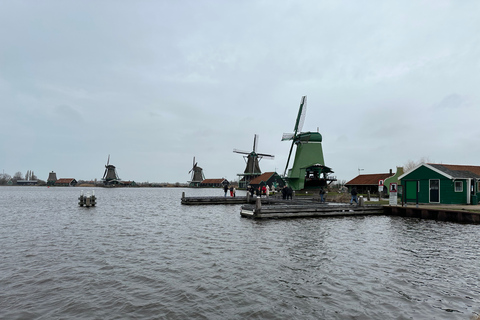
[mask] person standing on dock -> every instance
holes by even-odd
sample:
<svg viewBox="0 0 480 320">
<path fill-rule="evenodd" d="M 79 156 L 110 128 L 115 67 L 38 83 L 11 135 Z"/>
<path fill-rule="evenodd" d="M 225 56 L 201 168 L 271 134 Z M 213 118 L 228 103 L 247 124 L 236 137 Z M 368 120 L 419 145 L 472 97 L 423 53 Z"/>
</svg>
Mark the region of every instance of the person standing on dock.
<svg viewBox="0 0 480 320">
<path fill-rule="evenodd" d="M 350 205 L 354 204 L 352 203 L 355 202 L 358 206 L 357 195 L 357 191 L 355 187 L 353 187 L 351 191 L 351 198 Z"/>
<path fill-rule="evenodd" d="M 224 186 L 224 197 L 226 197 L 227 196 L 228 186 L 226 183 Z"/>
<path fill-rule="evenodd" d="M 319 192 L 320 196 L 320 201 L 321 203 L 325 203 L 325 189 L 324 191 L 323 187 L 321 187 Z"/>
<path fill-rule="evenodd" d="M 234 195 L 234 190 L 233 192 L 234 188 L 232 185 L 230 188 L 230 196 L 233 197 Z"/>
<path fill-rule="evenodd" d="M 236 189 L 237 188 L 233 187 L 233 197 L 236 197 Z"/>
<path fill-rule="evenodd" d="M 286 192 L 287 196 L 287 200 L 292 200 L 293 198 L 293 189 L 289 186 L 286 187 L 287 193 Z"/>
</svg>

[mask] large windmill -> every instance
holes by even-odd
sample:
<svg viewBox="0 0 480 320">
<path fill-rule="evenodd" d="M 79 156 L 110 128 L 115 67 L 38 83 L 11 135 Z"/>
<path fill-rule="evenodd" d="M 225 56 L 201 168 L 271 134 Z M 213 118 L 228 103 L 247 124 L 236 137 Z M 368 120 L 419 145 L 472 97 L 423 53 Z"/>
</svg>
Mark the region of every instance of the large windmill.
<svg viewBox="0 0 480 320">
<path fill-rule="evenodd" d="M 246 162 L 246 167 L 243 174 L 238 174 L 238 176 L 242 176 L 239 183 L 239 188 L 246 188 L 252 179 L 262 174 L 259 165 L 259 161 L 263 158 L 270 159 L 274 159 L 274 155 L 259 153 L 257 153 L 258 140 L 258 136 L 259 135 L 255 134 L 253 144 L 253 151 L 249 152 L 235 149 L 232 151 L 235 153 L 243 154 Z"/>
<path fill-rule="evenodd" d="M 199 187 L 201 182 L 206 178 L 204 178 L 203 169 L 197 165 L 197 162 L 195 162 L 195 156 L 193 159 L 193 164 L 192 169 L 188 172 L 192 174 L 191 179 L 191 181 L 189 181 L 189 187 Z"/>
<path fill-rule="evenodd" d="M 109 186 L 114 186 L 119 184 L 120 179 L 116 171 L 116 167 L 113 165 L 109 164 L 109 162 L 110 154 L 108 157 L 107 163 L 105 166 L 105 171 L 102 180 L 104 181 L 104 185 Z"/>
<path fill-rule="evenodd" d="M 325 166 L 322 147 L 322 135 L 318 132 L 302 132 L 303 125 L 306 113 L 306 96 L 302 96 L 300 105 L 294 128 L 294 133 L 283 134 L 282 141 L 288 140 L 292 140 L 292 142 L 285 169 L 284 175 L 288 183 L 292 189 L 297 190 L 323 187 L 336 180 L 335 178 L 329 175 L 332 171 L 330 167 Z M 296 145 L 296 151 L 294 161 L 292 167 L 287 171 L 294 145 Z"/>
</svg>

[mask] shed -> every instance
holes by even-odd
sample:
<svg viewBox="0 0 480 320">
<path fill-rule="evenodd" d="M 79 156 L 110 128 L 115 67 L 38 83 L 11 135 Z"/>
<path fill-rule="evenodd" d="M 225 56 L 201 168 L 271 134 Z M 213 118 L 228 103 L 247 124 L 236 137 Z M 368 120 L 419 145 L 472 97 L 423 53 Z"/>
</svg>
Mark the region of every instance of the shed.
<svg viewBox="0 0 480 320">
<path fill-rule="evenodd" d="M 17 180 L 17 185 L 28 186 L 30 186 L 37 185 L 38 181 L 39 180 Z"/>
<path fill-rule="evenodd" d="M 399 177 L 403 189 L 402 196 L 404 202 L 409 203 L 455 204 L 478 204 L 478 199 L 480 195 L 480 166 L 423 163 Z"/>
<path fill-rule="evenodd" d="M 202 181 L 199 185 L 199 187 L 223 187 L 224 182 L 226 182 L 228 185 L 228 181 L 226 179 L 222 178 L 220 179 L 206 179 Z"/>
<path fill-rule="evenodd" d="M 391 169 L 389 173 L 365 174 L 359 175 L 345 184 L 350 190 L 354 187 L 356 188 L 358 193 L 366 194 L 368 191 L 372 194 L 374 193 L 378 193 L 379 187 L 379 181 L 383 181 L 389 177 L 394 176 Z"/>
<path fill-rule="evenodd" d="M 75 179 L 71 178 L 61 178 L 56 181 L 54 185 L 57 186 L 74 186 L 78 183 L 77 182 Z"/>
<path fill-rule="evenodd" d="M 266 172 L 261 175 L 257 177 L 256 177 L 250 181 L 249 185 L 255 189 L 256 189 L 260 186 L 267 185 L 272 189 L 272 185 L 275 189 L 280 189 L 284 187 L 285 186 L 285 182 L 284 180 L 278 173 L 274 172 Z"/>
</svg>

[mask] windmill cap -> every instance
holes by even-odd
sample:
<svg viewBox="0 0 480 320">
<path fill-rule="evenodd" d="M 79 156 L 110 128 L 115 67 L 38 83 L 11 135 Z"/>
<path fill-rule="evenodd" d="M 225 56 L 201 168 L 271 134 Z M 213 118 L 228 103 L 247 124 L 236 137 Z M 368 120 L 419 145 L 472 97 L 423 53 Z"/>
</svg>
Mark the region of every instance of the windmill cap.
<svg viewBox="0 0 480 320">
<path fill-rule="evenodd" d="M 298 133 L 295 140 L 300 141 L 309 142 L 307 141 L 322 142 L 322 135 L 318 132 L 303 132 L 299 134 Z"/>
</svg>

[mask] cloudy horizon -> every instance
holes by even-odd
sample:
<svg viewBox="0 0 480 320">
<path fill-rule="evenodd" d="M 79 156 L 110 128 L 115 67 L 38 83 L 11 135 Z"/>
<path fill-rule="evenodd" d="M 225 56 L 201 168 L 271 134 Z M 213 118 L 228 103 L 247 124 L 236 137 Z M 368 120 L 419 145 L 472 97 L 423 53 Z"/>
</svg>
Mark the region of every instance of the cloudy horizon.
<svg viewBox="0 0 480 320">
<path fill-rule="evenodd" d="M 0 169 L 9 174 L 33 170 L 39 179 L 46 180 L 50 171 L 56 171 L 57 177 L 81 180 L 101 179 L 109 155 L 121 179 L 142 182 L 188 182 L 194 156 L 207 178 L 226 178 L 233 181 L 245 168 L 245 160 L 232 149 L 251 151 L 254 133 L 259 135 L 258 152 L 276 155 L 274 160 L 263 159 L 260 163 L 261 170 L 283 173 L 291 143 L 281 141 L 283 132 L 292 132 L 301 97 L 307 95 L 307 112 L 303 131 L 318 131 L 322 134 L 325 164 L 332 168 L 339 180 L 351 180 L 358 174 L 381 173 L 424 157 L 435 163 L 479 165 L 477 148 L 479 132 L 480 41 L 476 33 L 480 28 L 478 1 L 239 1 L 46 1 L 1 1 L 0 102 L 2 115 Z"/>
</svg>

